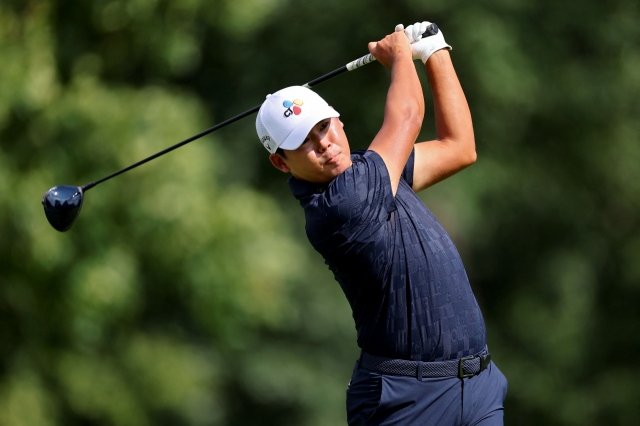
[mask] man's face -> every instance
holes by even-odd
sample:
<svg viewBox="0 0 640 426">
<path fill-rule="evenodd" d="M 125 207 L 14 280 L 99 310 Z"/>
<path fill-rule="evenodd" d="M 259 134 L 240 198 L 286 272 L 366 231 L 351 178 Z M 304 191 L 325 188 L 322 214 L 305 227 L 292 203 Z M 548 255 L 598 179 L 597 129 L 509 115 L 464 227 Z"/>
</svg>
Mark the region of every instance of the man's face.
<svg viewBox="0 0 640 426">
<path fill-rule="evenodd" d="M 328 118 L 316 124 L 300 147 L 295 150 L 285 150 L 285 157 L 278 154 L 271 154 L 270 159 L 274 166 L 284 172 L 291 172 L 297 179 L 320 184 L 327 184 L 351 166 L 350 150 L 347 138 L 343 128 L 343 123 L 337 118 Z"/>
</svg>

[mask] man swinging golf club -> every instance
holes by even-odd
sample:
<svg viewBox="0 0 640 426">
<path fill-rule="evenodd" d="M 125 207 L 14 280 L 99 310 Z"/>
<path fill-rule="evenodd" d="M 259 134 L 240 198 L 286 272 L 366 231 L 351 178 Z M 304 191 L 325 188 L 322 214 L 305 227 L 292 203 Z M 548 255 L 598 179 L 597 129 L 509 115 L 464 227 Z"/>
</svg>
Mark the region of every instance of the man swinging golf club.
<svg viewBox="0 0 640 426">
<path fill-rule="evenodd" d="M 404 28 L 400 24 L 394 33 L 368 46 L 373 56 L 392 71 L 382 126 L 366 151 L 352 153 L 338 113 L 313 91 L 299 86 L 289 87 L 269 96 L 259 110 L 256 125 L 260 140 L 270 153 L 270 160 L 276 168 L 291 175 L 289 186 L 305 211 L 307 235 L 312 245 L 321 254 L 345 293 L 353 312 L 361 355 L 355 367 L 347 392 L 348 425 L 503 425 L 503 406 L 507 385 L 506 379 L 491 360 L 486 344 L 485 324 L 458 253 L 450 238 L 416 193 L 452 175 L 475 162 L 476 158 L 472 121 L 466 100 L 454 70 L 442 32 L 422 39 L 428 21 Z M 421 59 L 425 65 L 434 100 L 437 140 L 416 143 L 424 116 L 424 96 L 412 59 Z"/>
</svg>

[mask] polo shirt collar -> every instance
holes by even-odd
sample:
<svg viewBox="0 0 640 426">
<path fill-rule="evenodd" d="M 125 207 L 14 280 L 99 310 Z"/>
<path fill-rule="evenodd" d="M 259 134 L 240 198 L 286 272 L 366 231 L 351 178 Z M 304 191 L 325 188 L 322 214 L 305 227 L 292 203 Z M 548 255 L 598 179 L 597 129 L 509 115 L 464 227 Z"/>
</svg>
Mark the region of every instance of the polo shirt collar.
<svg viewBox="0 0 640 426">
<path fill-rule="evenodd" d="M 288 179 L 288 183 L 291 191 L 295 198 L 299 200 L 305 197 L 310 195 L 322 193 L 326 189 L 326 185 L 322 185 L 296 179 L 296 178 L 292 176 Z"/>
</svg>

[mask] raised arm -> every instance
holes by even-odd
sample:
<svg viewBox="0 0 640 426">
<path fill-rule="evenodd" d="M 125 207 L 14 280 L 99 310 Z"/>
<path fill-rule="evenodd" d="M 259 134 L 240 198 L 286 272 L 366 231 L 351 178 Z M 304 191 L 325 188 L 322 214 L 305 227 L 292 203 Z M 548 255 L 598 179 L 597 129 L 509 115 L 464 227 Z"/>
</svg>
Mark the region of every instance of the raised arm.
<svg viewBox="0 0 640 426">
<path fill-rule="evenodd" d="M 420 82 L 413 63 L 411 47 L 408 39 L 404 32 L 398 31 L 378 42 L 369 44 L 369 50 L 377 60 L 385 66 L 391 69 L 391 81 L 386 100 L 383 125 L 371 144 L 369 149 L 378 153 L 384 161 L 389 173 L 393 194 L 395 195 L 402 172 L 410 155 L 420 130 L 424 116 L 424 98 Z"/>
<path fill-rule="evenodd" d="M 415 145 L 415 156 L 413 190 L 418 192 L 454 174 L 472 164 L 476 161 L 475 142 L 471 116 L 466 99 L 452 64 L 449 52 L 445 50 L 440 50 L 431 56 L 426 65 L 429 80 L 433 95 L 435 115 L 436 139 L 428 142 L 420 142 Z"/>
<path fill-rule="evenodd" d="M 454 69 L 449 52 L 445 49 L 450 47 L 444 40 L 441 32 L 435 35 L 418 41 L 428 21 L 407 27 L 405 31 L 412 45 L 414 58 L 423 60 L 433 95 L 436 131 L 436 140 L 415 144 L 415 157 L 413 187 L 414 191 L 418 192 L 454 174 L 475 162 L 476 158 L 474 135 L 470 111 L 464 94 Z"/>
</svg>

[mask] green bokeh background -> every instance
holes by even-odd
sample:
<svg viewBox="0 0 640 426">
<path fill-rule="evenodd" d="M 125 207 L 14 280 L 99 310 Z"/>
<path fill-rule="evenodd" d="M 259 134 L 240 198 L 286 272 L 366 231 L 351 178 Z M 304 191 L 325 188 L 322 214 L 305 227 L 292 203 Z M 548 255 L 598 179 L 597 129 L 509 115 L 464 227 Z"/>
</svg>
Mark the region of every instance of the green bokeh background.
<svg viewBox="0 0 640 426">
<path fill-rule="evenodd" d="M 632 1 L 470 0 L 364 0 L 309 2 L 286 0 L 134 0 L 126 1 L 2 0 L 0 10 L 0 426 L 89 425 L 294 425 L 325 426 L 345 424 L 344 394 L 358 350 L 348 304 L 322 261 L 305 240 L 302 211 L 287 189 L 286 176 L 273 169 L 255 135 L 253 118 L 248 118 L 89 191 L 81 215 L 69 233 L 58 233 L 48 225 L 39 201 L 43 192 L 55 185 L 78 185 L 95 180 L 260 103 L 268 93 L 313 79 L 366 53 L 366 43 L 381 38 L 398 24 L 427 19 L 438 23 L 453 48 L 452 57 L 471 107 L 476 133 L 478 163 L 420 195 L 456 241 L 487 322 L 490 348 L 509 381 L 505 418 L 510 425 L 636 425 L 640 416 L 640 389 L 636 359 L 640 349 L 640 3 Z M 365 148 L 380 127 L 389 74 L 381 65 L 373 64 L 316 87 L 340 111 L 353 149 Z M 434 138 L 428 85 L 421 69 L 428 104 L 421 139 Z"/>
</svg>

